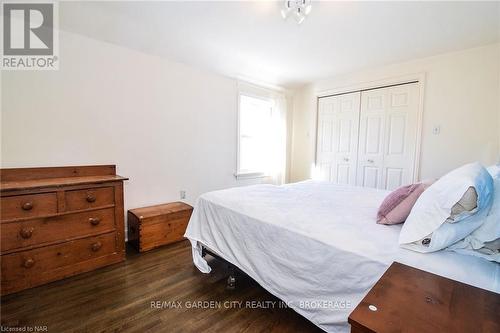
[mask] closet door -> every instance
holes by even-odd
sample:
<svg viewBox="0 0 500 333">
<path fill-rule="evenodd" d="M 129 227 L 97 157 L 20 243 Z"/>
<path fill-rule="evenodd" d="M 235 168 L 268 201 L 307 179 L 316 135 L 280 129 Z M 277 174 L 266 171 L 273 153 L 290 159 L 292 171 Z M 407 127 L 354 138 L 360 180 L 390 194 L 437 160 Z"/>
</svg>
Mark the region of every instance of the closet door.
<svg viewBox="0 0 500 333">
<path fill-rule="evenodd" d="M 361 104 L 359 142 L 357 180 L 356 184 L 359 186 L 376 188 L 380 188 L 382 183 L 382 175 L 384 154 L 383 147 L 385 128 L 386 96 L 386 91 L 383 89 L 373 89 L 375 90 L 363 91 L 361 95 Z"/>
<path fill-rule="evenodd" d="M 320 98 L 318 108 L 317 166 L 319 169 L 321 179 L 330 181 L 341 184 L 346 184 L 355 185 L 356 180 L 357 151 L 359 128 L 360 92 Z"/>
<path fill-rule="evenodd" d="M 387 88 L 386 134 L 385 135 L 384 159 L 382 177 L 383 181 L 382 188 L 390 190 L 413 182 L 416 146 L 417 140 L 418 112 L 419 100 L 419 88 L 417 83 L 414 83 Z"/>
<path fill-rule="evenodd" d="M 357 181 L 356 185 L 391 190 L 403 185 L 411 183 L 413 179 L 417 132 L 419 94 L 418 83 L 402 85 L 366 91 L 362 92 L 361 102 L 359 146 Z"/>
</svg>

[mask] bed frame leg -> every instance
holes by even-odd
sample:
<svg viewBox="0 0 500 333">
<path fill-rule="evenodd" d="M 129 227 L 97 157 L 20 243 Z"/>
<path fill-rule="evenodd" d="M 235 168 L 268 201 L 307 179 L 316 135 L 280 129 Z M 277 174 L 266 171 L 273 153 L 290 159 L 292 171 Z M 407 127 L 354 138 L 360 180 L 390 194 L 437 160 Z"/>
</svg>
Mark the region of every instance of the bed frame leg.
<svg viewBox="0 0 500 333">
<path fill-rule="evenodd" d="M 231 265 L 229 265 L 229 276 L 227 280 L 227 284 L 226 288 L 229 290 L 234 290 L 236 287 L 236 279 L 235 270 L 233 266 Z"/>
<path fill-rule="evenodd" d="M 237 268 L 233 265 L 220 257 L 209 250 L 207 250 L 203 245 L 201 253 L 202 257 L 204 257 L 208 254 L 213 257 L 217 259 L 222 261 L 223 263 L 227 264 L 229 275 L 227 279 L 226 288 L 228 290 L 234 290 L 236 287 L 236 276 Z"/>
</svg>

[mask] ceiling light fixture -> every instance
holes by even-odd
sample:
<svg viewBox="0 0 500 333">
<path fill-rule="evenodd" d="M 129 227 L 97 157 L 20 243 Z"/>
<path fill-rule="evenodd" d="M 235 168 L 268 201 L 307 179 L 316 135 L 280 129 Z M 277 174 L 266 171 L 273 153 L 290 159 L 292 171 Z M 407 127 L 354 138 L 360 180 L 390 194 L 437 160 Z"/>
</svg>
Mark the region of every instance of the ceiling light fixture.
<svg viewBox="0 0 500 333">
<path fill-rule="evenodd" d="M 285 0 L 284 8 L 281 10 L 281 14 L 284 19 L 286 19 L 291 16 L 293 16 L 296 22 L 300 24 L 304 21 L 306 16 L 311 12 L 312 7 L 311 0 Z"/>
</svg>

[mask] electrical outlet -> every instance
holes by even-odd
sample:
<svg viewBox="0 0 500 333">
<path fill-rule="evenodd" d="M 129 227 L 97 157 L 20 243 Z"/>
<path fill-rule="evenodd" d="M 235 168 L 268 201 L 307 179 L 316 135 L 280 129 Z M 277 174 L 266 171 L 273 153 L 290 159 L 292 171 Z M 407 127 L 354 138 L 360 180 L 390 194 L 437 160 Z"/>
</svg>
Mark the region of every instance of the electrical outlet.
<svg viewBox="0 0 500 333">
<path fill-rule="evenodd" d="M 181 190 L 180 193 L 180 199 L 185 199 L 186 197 L 186 192 L 185 190 Z"/>
<path fill-rule="evenodd" d="M 432 131 L 434 135 L 439 135 L 440 133 L 440 127 L 441 126 L 438 125 L 434 126 Z"/>
</svg>

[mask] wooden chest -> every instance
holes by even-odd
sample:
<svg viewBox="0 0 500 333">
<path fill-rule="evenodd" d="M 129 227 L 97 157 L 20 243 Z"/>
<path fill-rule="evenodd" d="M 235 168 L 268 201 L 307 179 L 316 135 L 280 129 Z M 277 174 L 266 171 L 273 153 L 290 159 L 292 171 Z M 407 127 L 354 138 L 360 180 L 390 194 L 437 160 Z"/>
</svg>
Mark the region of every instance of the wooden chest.
<svg viewBox="0 0 500 333">
<path fill-rule="evenodd" d="M 116 175 L 115 165 L 96 166 L 31 168 L 1 169 L 0 195 L 0 236 L 1 294 L 4 295 L 81 273 L 124 260 L 124 226 L 123 181 L 127 179 Z"/>
<path fill-rule="evenodd" d="M 138 251 L 142 252 L 150 250 L 157 247 L 182 240 L 193 209 L 190 205 L 180 202 L 170 203 L 129 210 L 128 213 L 128 240 Z"/>
</svg>

